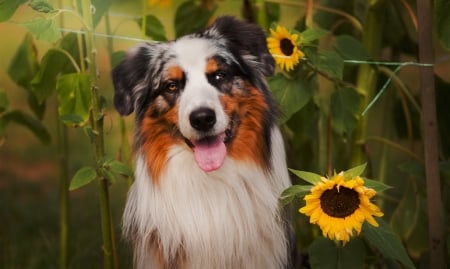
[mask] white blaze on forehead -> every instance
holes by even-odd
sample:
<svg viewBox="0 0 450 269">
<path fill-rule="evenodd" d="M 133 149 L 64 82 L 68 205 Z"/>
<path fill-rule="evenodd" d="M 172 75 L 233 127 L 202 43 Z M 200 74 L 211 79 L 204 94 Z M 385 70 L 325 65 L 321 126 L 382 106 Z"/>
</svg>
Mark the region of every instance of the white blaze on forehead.
<svg viewBox="0 0 450 269">
<path fill-rule="evenodd" d="M 210 41 L 206 39 L 187 37 L 174 42 L 173 47 L 176 57 L 177 64 L 180 66 L 185 74 L 186 82 L 184 89 L 180 97 L 179 110 L 179 127 L 181 132 L 186 138 L 194 140 L 202 138 L 204 134 L 200 134 L 190 125 L 189 116 L 194 110 L 202 107 L 206 107 L 214 110 L 216 117 L 216 123 L 208 135 L 216 135 L 225 131 L 228 125 L 228 119 L 221 105 L 219 98 L 220 92 L 213 86 L 209 83 L 206 75 L 207 61 L 212 57 L 218 53 L 217 47 Z"/>
</svg>

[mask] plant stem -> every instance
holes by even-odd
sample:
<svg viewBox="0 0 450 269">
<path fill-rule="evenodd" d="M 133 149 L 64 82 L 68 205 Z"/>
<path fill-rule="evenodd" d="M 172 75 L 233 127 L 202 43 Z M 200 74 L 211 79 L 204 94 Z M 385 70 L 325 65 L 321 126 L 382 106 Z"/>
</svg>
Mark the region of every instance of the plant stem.
<svg viewBox="0 0 450 269">
<path fill-rule="evenodd" d="M 66 126 L 62 123 L 57 116 L 57 143 L 59 162 L 59 224 L 60 228 L 59 249 L 59 269 L 68 269 L 68 262 L 69 222 L 69 204 L 68 183 L 69 179 L 68 162 L 67 156 L 69 156 L 67 132 Z"/>
<path fill-rule="evenodd" d="M 425 164 L 427 197 L 429 236 L 430 268 L 444 268 L 444 237 L 442 211 L 442 204 L 440 186 L 440 179 L 438 153 L 438 133 L 436 117 L 435 83 L 434 78 L 434 72 L 432 67 L 420 67 L 420 77 L 421 99 L 423 114 L 422 118 Z M 431 1 L 425 0 L 417 1 L 418 27 L 419 61 L 422 63 L 434 63 L 432 38 Z"/>
<path fill-rule="evenodd" d="M 89 0 L 82 1 L 81 12 L 86 25 L 86 45 L 91 84 L 91 90 L 92 106 L 90 118 L 91 122 L 91 126 L 94 134 L 93 144 L 95 148 L 95 154 L 97 170 L 97 175 L 99 180 L 100 203 L 103 246 L 104 268 L 109 269 L 114 268 L 114 260 L 115 254 L 113 251 L 112 221 L 109 198 L 109 184 L 102 174 L 99 167 L 99 162 L 104 156 L 104 137 L 102 108 L 101 106 L 97 83 L 97 76 L 96 53 L 94 36 L 92 32 L 94 28 L 92 20 L 91 1 Z"/>
<path fill-rule="evenodd" d="M 381 31 L 380 22 L 382 19 L 382 14 L 375 8 L 369 8 L 364 26 L 362 42 L 365 47 L 373 59 L 379 54 L 381 38 L 380 35 Z M 376 72 L 370 65 L 361 65 L 359 69 L 356 86 L 357 90 L 362 95 L 361 107 L 361 111 L 366 108 L 373 96 L 376 88 Z M 362 164 L 366 161 L 365 153 L 363 148 L 367 131 L 368 116 L 366 115 L 359 120 L 353 135 L 353 142 L 350 167 Z"/>
<path fill-rule="evenodd" d="M 67 269 L 69 264 L 69 230 L 70 216 L 69 212 L 70 208 L 69 192 L 68 188 L 69 182 L 69 164 L 68 159 L 69 153 L 67 127 L 60 121 L 57 110 L 55 113 L 56 117 L 57 135 L 57 144 L 59 163 L 59 269 Z M 60 14 L 60 27 L 64 27 L 64 15 Z M 79 72 L 76 62 L 69 54 L 72 62 Z M 63 1 L 59 0 L 58 4 L 61 9 L 63 5 Z"/>
<path fill-rule="evenodd" d="M 262 29 L 267 30 L 269 26 L 268 23 L 267 16 L 265 8 L 265 1 L 263 0 L 254 0 L 253 3 L 255 15 L 255 18 L 256 22 Z"/>
</svg>

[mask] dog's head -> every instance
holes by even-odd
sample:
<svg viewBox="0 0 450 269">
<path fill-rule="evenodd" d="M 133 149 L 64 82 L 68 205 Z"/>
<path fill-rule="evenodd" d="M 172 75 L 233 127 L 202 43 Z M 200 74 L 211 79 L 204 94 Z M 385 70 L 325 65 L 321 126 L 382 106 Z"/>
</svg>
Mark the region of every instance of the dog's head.
<svg viewBox="0 0 450 269">
<path fill-rule="evenodd" d="M 115 90 L 114 103 L 120 115 L 127 115 L 135 111 L 138 126 L 136 147 L 146 147 L 147 157 L 158 163 L 153 155 L 167 153 L 167 144 L 184 144 L 193 152 L 199 167 L 206 171 L 212 171 L 220 168 L 227 154 L 233 158 L 253 160 L 262 165 L 267 164 L 270 146 L 270 128 L 276 118 L 276 108 L 265 82 L 264 76 L 273 74 L 274 68 L 274 61 L 267 49 L 264 32 L 255 25 L 242 22 L 231 17 L 221 17 L 210 27 L 203 32 L 186 36 L 171 42 L 138 45 L 130 50 L 123 61 L 113 71 L 113 79 Z"/>
</svg>

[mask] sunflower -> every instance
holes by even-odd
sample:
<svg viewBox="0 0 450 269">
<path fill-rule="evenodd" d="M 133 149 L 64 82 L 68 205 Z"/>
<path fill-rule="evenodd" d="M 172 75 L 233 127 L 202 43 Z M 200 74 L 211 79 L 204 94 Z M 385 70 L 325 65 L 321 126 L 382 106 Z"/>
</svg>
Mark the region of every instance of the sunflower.
<svg viewBox="0 0 450 269">
<path fill-rule="evenodd" d="M 268 48 L 270 52 L 274 58 L 277 64 L 283 69 L 287 71 L 293 70 L 294 66 L 298 64 L 300 59 L 305 55 L 298 47 L 297 42 L 298 44 L 299 34 L 291 34 L 286 28 L 281 26 L 277 26 L 275 31 L 272 29 L 270 29 L 271 36 L 267 38 Z"/>
<path fill-rule="evenodd" d="M 147 0 L 147 5 L 151 7 L 151 6 L 160 5 L 162 7 L 168 7 L 170 6 L 172 1 L 170 0 Z"/>
<path fill-rule="evenodd" d="M 322 181 L 318 183 L 311 189 L 311 193 L 305 196 L 306 205 L 298 211 L 310 217 L 310 223 L 318 224 L 324 236 L 332 240 L 337 240 L 347 243 L 355 230 L 358 235 L 361 231 L 362 224 L 366 221 L 373 226 L 378 227 L 378 224 L 373 216 L 379 217 L 383 216 L 381 210 L 369 200 L 376 194 L 375 190 L 364 186 L 364 180 L 360 177 L 345 178 L 343 172 L 335 175 L 329 179 L 322 177 Z"/>
</svg>

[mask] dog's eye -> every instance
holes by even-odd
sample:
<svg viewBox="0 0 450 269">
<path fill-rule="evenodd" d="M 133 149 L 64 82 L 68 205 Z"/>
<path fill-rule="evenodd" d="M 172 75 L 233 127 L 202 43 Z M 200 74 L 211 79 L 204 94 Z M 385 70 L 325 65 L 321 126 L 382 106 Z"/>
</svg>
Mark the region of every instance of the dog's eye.
<svg viewBox="0 0 450 269">
<path fill-rule="evenodd" d="M 174 92 L 178 90 L 178 83 L 173 81 L 171 82 L 169 82 L 166 86 L 166 90 L 170 92 Z"/>
<path fill-rule="evenodd" d="M 214 79 L 217 81 L 223 81 L 226 77 L 226 73 L 221 71 L 219 71 L 214 74 Z"/>
</svg>

